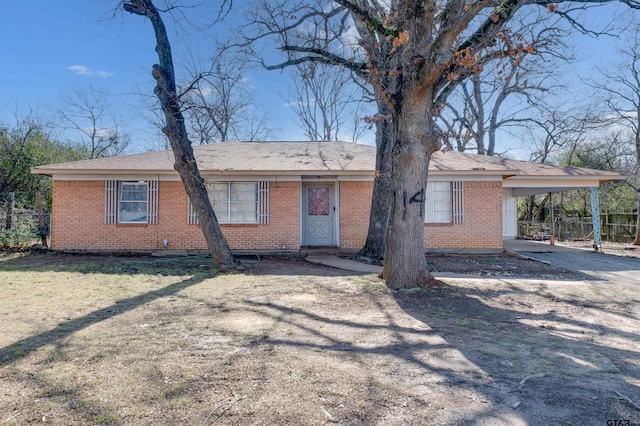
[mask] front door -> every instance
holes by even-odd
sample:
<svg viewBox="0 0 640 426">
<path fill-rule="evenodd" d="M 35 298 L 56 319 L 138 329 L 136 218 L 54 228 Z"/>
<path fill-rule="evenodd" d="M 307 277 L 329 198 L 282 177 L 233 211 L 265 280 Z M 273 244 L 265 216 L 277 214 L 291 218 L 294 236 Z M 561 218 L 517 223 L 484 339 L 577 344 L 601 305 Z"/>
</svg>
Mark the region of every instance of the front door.
<svg viewBox="0 0 640 426">
<path fill-rule="evenodd" d="M 303 209 L 302 213 L 303 223 L 303 246 L 334 246 L 334 185 L 330 183 L 303 184 Z"/>
</svg>

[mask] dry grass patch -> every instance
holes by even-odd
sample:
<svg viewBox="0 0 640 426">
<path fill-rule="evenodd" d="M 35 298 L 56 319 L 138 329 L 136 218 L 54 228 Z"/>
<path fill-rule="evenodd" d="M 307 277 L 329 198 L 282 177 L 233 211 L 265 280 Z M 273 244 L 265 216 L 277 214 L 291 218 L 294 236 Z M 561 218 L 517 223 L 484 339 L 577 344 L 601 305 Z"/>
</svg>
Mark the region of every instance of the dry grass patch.
<svg viewBox="0 0 640 426">
<path fill-rule="evenodd" d="M 392 293 L 374 275 L 355 275 L 294 260 L 269 260 L 254 264 L 246 272 L 214 276 L 200 266 L 202 261 L 51 255 L 14 255 L 0 259 L 0 424 L 50 423 L 55 424 L 340 424 L 349 425 L 392 424 L 605 424 L 611 417 L 640 421 L 640 411 L 635 406 L 640 398 L 639 290 L 600 282 L 583 283 L 504 280 L 448 280 L 445 288 Z"/>
</svg>

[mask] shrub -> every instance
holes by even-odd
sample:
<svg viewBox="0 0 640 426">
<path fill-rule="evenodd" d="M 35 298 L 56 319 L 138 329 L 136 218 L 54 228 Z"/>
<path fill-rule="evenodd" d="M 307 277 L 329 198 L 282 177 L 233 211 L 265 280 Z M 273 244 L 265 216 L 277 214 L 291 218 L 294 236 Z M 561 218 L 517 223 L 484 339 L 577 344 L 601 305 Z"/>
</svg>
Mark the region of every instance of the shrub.
<svg viewBox="0 0 640 426">
<path fill-rule="evenodd" d="M 33 244 L 40 236 L 39 222 L 37 215 L 28 215 L 22 214 L 14 216 L 12 229 L 6 230 L 6 207 L 5 203 L 0 203 L 0 248 L 21 248 Z"/>
</svg>

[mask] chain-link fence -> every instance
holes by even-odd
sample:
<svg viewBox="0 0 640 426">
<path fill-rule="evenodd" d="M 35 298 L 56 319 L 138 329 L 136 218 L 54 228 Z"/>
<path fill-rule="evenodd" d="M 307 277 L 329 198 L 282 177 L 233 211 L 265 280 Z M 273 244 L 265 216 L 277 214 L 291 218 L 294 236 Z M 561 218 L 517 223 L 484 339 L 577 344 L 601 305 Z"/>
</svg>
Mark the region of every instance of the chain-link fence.
<svg viewBox="0 0 640 426">
<path fill-rule="evenodd" d="M 37 212 L 26 209 L 14 209 L 9 221 L 7 219 L 8 206 L 6 202 L 0 202 L 0 248 L 20 248 L 42 243 L 42 237 L 45 236 L 50 240 L 50 223 L 51 215 L 48 213 L 43 214 L 44 227 L 40 225 L 40 216 Z"/>
</svg>

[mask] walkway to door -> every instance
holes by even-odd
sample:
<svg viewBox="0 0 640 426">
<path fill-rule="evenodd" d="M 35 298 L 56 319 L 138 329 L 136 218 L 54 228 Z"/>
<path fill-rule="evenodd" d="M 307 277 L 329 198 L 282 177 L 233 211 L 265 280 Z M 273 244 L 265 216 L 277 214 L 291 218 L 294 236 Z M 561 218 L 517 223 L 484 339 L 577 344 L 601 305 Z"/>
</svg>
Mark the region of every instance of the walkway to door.
<svg viewBox="0 0 640 426">
<path fill-rule="evenodd" d="M 551 245 L 547 242 L 540 242 L 524 240 L 506 240 L 503 247 L 509 251 L 518 253 L 537 260 L 545 261 L 554 266 L 581 273 L 589 280 L 603 280 L 618 284 L 640 286 L 640 258 L 627 257 L 581 249 L 564 247 L 557 245 Z"/>
</svg>

